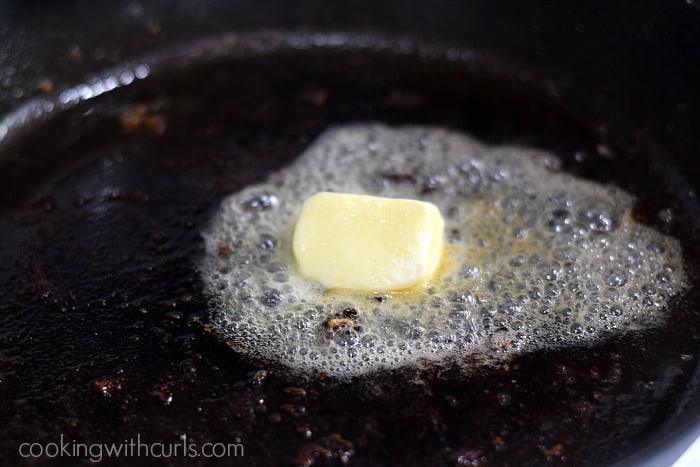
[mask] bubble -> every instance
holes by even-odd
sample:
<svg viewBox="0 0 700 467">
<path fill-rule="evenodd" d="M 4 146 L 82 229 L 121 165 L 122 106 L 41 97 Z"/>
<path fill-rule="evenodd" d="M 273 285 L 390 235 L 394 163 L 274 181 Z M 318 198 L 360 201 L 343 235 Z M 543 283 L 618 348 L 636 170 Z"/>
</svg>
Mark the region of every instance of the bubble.
<svg viewBox="0 0 700 467">
<path fill-rule="evenodd" d="M 275 307 L 282 303 L 283 296 L 277 291 L 272 290 L 261 297 L 261 303 L 269 307 Z"/>
<path fill-rule="evenodd" d="M 335 343 L 342 347 L 354 346 L 358 340 L 358 336 L 356 332 L 349 330 L 344 329 L 333 333 L 333 339 Z"/>
<path fill-rule="evenodd" d="M 627 277 L 624 271 L 607 270 L 609 271 L 605 275 L 604 280 L 607 285 L 613 287 L 620 287 L 625 285 L 627 281 Z"/>
<path fill-rule="evenodd" d="M 268 193 L 261 193 L 250 196 L 243 201 L 244 208 L 249 211 L 265 211 L 271 209 L 279 202 L 275 196 Z"/>
<path fill-rule="evenodd" d="M 573 221 L 573 218 L 570 212 L 564 209 L 556 209 L 545 214 L 544 221 L 545 226 L 550 232 L 559 233 L 565 233 L 571 231 L 571 225 Z"/>
<path fill-rule="evenodd" d="M 258 247 L 265 250 L 269 249 L 273 249 L 276 245 L 277 242 L 274 236 L 270 235 L 271 234 L 262 233 L 259 238 Z"/>
<path fill-rule="evenodd" d="M 590 343 L 614 334 L 660 324 L 667 316 L 667 300 L 688 288 L 679 241 L 630 220 L 634 198 L 620 189 L 600 185 L 545 168 L 557 158 L 549 153 L 512 147 L 487 146 L 461 134 L 437 128 L 419 127 L 390 128 L 379 125 L 351 125 L 327 131 L 285 170 L 276 173 L 266 182 L 251 186 L 226 198 L 203 233 L 206 250 L 200 268 L 211 310 L 210 324 L 235 348 L 254 358 L 282 366 L 294 373 L 321 372 L 341 380 L 378 370 L 467 359 L 474 365 L 487 365 L 522 352 Z M 374 293 L 328 290 L 299 276 L 291 256 L 291 233 L 302 201 L 320 190 L 426 200 L 437 205 L 445 217 L 448 249 L 444 268 L 428 284 L 410 293 Z M 226 245 L 231 254 L 221 255 L 221 245 Z"/>
<path fill-rule="evenodd" d="M 579 211 L 579 215 L 581 222 L 593 231 L 604 232 L 611 232 L 618 228 L 619 222 L 612 206 L 606 206 L 604 203 L 596 201 L 591 205 L 585 206 Z"/>
<path fill-rule="evenodd" d="M 364 347 L 368 348 L 372 348 L 376 345 L 379 340 L 378 336 L 377 336 L 373 334 L 365 334 L 360 340 L 360 344 Z"/>
</svg>

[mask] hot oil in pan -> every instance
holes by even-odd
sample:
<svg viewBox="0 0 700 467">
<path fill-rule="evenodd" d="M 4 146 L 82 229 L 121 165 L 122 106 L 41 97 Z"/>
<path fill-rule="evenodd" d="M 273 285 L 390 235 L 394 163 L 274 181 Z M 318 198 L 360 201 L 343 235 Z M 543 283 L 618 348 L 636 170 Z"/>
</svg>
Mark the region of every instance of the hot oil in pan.
<svg viewBox="0 0 700 467">
<path fill-rule="evenodd" d="M 565 171 L 602 182 L 614 183 L 640 197 L 635 214 L 659 230 L 681 238 L 686 253 L 693 239 L 684 234 L 685 214 L 647 164 L 631 163 L 633 149 L 617 147 L 535 90 L 474 65 L 368 51 L 323 50 L 291 51 L 194 66 L 148 79 L 64 113 L 16 150 L 19 157 L 2 169 L 1 259 L 8 267 L 2 269 L 2 330 L 2 459 L 15 459 L 20 442 L 56 442 L 60 436 L 86 443 L 117 442 L 139 436 L 148 442 L 178 442 L 184 433 L 191 442 L 241 443 L 246 457 L 262 464 L 350 462 L 355 465 L 488 463 L 521 465 L 606 463 L 633 452 L 692 404 L 698 341 L 695 289 L 671 303 L 668 322 L 662 328 L 622 335 L 594 346 L 528 353 L 494 369 L 482 368 L 466 376 L 460 368 L 428 367 L 421 370 L 396 370 L 342 384 L 320 378 L 307 382 L 238 354 L 207 331 L 208 308 L 197 266 L 205 251 L 200 234 L 223 198 L 261 180 L 288 163 L 330 125 L 359 121 L 440 125 L 463 131 L 487 142 L 546 147 L 562 157 Z M 149 457 L 128 459 L 147 466 Z"/>
</svg>

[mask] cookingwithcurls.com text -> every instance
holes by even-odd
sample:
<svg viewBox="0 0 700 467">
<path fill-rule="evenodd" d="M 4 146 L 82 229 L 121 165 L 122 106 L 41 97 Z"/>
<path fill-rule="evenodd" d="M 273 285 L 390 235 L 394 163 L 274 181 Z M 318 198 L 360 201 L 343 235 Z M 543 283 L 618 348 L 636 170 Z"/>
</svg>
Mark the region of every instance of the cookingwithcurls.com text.
<svg viewBox="0 0 700 467">
<path fill-rule="evenodd" d="M 244 457 L 244 446 L 240 443 L 208 442 L 199 444 L 188 440 L 186 433 L 181 435 L 178 441 L 168 442 L 146 442 L 142 440 L 140 434 L 119 442 L 101 443 L 84 443 L 68 438 L 61 434 L 58 440 L 54 442 L 41 443 L 37 442 L 32 443 L 28 442 L 21 443 L 18 448 L 20 458 L 71 458 L 86 459 L 92 462 L 98 463 L 105 459 L 136 457 L 167 458 L 183 457 L 190 458 L 211 458 Z"/>
</svg>

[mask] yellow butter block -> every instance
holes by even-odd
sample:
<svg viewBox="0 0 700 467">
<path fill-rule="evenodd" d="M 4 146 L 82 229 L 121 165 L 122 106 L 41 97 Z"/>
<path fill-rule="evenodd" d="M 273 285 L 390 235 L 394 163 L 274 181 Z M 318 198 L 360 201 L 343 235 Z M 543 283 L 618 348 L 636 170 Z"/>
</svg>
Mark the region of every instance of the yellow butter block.
<svg viewBox="0 0 700 467">
<path fill-rule="evenodd" d="M 436 270 L 442 257 L 444 244 L 444 222 L 437 207 L 430 203 L 406 199 L 394 199 L 364 195 L 321 192 L 308 198 L 303 204 L 295 228 L 293 238 L 293 253 L 301 274 L 320 283 L 327 288 L 341 288 L 374 291 L 388 291 L 409 288 L 429 278 Z"/>
</svg>

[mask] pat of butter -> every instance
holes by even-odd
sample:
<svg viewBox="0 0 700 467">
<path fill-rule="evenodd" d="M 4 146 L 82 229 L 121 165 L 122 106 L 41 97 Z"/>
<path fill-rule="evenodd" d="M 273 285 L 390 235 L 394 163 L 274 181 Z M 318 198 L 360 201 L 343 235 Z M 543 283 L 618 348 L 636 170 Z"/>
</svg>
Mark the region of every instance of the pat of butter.
<svg viewBox="0 0 700 467">
<path fill-rule="evenodd" d="M 374 291 L 390 291 L 411 287 L 430 277 L 436 270 L 442 257 L 444 242 L 444 222 L 436 206 L 429 203 L 406 199 L 394 199 L 363 195 L 321 192 L 308 198 L 303 204 L 295 227 L 293 239 L 293 252 L 301 274 L 320 283 L 327 288 L 341 288 Z"/>
</svg>

